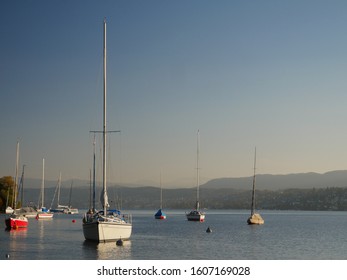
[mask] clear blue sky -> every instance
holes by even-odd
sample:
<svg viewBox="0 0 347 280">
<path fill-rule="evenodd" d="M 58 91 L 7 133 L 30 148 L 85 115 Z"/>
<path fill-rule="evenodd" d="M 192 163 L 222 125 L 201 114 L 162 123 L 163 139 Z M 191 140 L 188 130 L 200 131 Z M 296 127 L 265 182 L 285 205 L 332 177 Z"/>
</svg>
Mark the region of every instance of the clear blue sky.
<svg viewBox="0 0 347 280">
<path fill-rule="evenodd" d="M 5 0 L 0 2 L 0 80 L 1 106 L 0 176 L 14 175 L 16 142 L 19 138 L 21 164 L 26 164 L 26 177 L 40 178 L 42 158 L 46 160 L 46 179 L 57 180 L 60 170 L 65 180 L 73 178 L 88 179 L 92 161 L 92 136 L 88 131 L 102 129 L 102 21 L 106 16 L 108 43 L 108 128 L 123 131 L 110 137 L 110 181 L 123 183 L 130 182 L 159 184 L 160 169 L 165 187 L 180 185 L 195 186 L 196 177 L 196 133 L 200 128 L 200 153 L 201 181 L 221 177 L 252 176 L 254 146 L 258 148 L 257 173 L 283 174 L 306 172 L 323 172 L 347 168 L 347 33 L 347 1 L 247 1 L 161 0 L 87 1 Z"/>
</svg>

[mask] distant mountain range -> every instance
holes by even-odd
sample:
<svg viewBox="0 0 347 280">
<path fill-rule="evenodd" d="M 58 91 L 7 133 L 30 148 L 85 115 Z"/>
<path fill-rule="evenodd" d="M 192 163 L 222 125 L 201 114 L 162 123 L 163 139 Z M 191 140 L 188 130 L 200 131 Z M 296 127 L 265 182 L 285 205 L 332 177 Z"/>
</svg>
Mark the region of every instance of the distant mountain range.
<svg viewBox="0 0 347 280">
<path fill-rule="evenodd" d="M 324 173 L 323 174 L 311 172 L 307 173 L 300 173 L 281 175 L 262 174 L 256 175 L 256 186 L 257 190 L 277 190 L 294 188 L 307 189 L 305 188 L 339 187 L 347 187 L 347 170 L 338 170 Z M 245 189 L 250 188 L 252 185 L 253 176 L 249 177 L 231 178 L 218 178 L 207 181 L 206 183 L 201 185 L 201 188 L 216 189 L 224 188 Z M 89 187 L 89 181 L 77 179 L 62 182 L 62 188 L 70 188 L 72 182 L 74 187 Z M 25 187 L 36 189 L 41 187 L 41 179 L 35 179 L 25 178 Z M 46 180 L 45 186 L 50 187 L 55 187 L 58 181 L 50 181 Z M 133 185 L 122 185 L 125 187 L 144 187 L 140 185 L 135 186 Z M 185 187 L 189 189 L 189 186 Z"/>
<path fill-rule="evenodd" d="M 323 174 L 315 173 L 306 173 L 282 175 L 275 175 L 261 174 L 256 176 L 257 202 L 258 208 L 274 209 L 343 210 L 347 209 L 347 170 L 327 172 Z M 211 180 L 201 186 L 200 196 L 202 207 L 221 209 L 231 208 L 238 209 L 248 209 L 250 204 L 252 181 L 253 177 L 244 177 L 242 178 L 221 178 Z M 114 185 L 110 184 L 108 193 L 111 206 L 126 209 L 155 209 L 159 207 L 160 191 L 158 187 L 146 186 L 132 187 Z M 185 188 L 172 188 L 163 190 L 164 208 L 179 209 L 189 209 L 195 205 L 196 187 Z M 72 206 L 87 209 L 90 204 L 90 183 L 82 180 L 73 180 L 73 186 L 71 200 Z M 39 196 L 41 181 L 28 178 L 25 182 L 24 195 L 25 203 L 37 204 Z M 46 207 L 55 206 L 57 201 L 52 202 L 57 182 L 53 181 L 45 181 L 45 203 Z M 60 203 L 66 205 L 69 201 L 71 181 L 62 182 Z M 97 207 L 100 208 L 99 201 L 101 190 L 101 184 L 97 184 Z"/>
<path fill-rule="evenodd" d="M 311 173 L 302 173 L 282 175 L 278 175 L 262 174 L 256 175 L 256 190 L 279 190 L 295 188 L 303 189 L 310 188 L 335 187 L 347 187 L 347 170 L 339 170 L 337 171 L 333 171 L 322 174 L 310 172 Z M 242 177 L 240 178 L 220 178 L 211 180 L 200 187 L 205 188 L 213 188 L 217 189 L 222 188 L 229 188 L 242 189 L 251 188 L 253 177 Z"/>
</svg>

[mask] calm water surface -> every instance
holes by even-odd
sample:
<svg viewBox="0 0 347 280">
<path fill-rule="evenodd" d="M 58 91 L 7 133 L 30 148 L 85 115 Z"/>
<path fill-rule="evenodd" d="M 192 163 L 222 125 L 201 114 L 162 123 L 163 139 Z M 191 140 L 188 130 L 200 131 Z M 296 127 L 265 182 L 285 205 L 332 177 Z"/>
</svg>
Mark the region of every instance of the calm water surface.
<svg viewBox="0 0 347 280">
<path fill-rule="evenodd" d="M 188 222 L 182 210 L 166 211 L 167 220 L 154 220 L 155 211 L 127 211 L 133 214 L 133 233 L 130 241 L 124 242 L 124 246 L 116 246 L 115 242 L 98 244 L 85 241 L 82 230 L 82 215 L 70 215 L 58 214 L 51 220 L 46 221 L 30 219 L 28 229 L 5 231 L 5 215 L 0 215 L 0 260 L 5 258 L 8 253 L 13 260 L 80 260 L 117 259 L 140 260 L 162 259 L 166 260 L 175 259 L 240 259 L 253 260 L 320 259 L 324 260 L 335 259 L 347 260 L 347 212 L 314 212 L 292 211 L 261 211 L 266 224 L 259 226 L 250 226 L 245 223 L 250 211 L 227 210 L 223 211 L 207 211 L 205 223 Z M 208 226 L 212 227 L 212 233 L 205 233 Z"/>
</svg>

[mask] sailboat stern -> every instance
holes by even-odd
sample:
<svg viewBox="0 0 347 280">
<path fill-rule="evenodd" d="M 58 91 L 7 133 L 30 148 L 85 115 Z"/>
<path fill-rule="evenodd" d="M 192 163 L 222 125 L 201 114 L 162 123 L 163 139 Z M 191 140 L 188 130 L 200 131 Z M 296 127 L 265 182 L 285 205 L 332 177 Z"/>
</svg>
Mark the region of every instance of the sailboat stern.
<svg viewBox="0 0 347 280">
<path fill-rule="evenodd" d="M 192 210 L 192 211 L 186 214 L 187 220 L 190 221 L 204 222 L 205 220 L 205 213 L 202 212 L 197 210 Z"/>
<path fill-rule="evenodd" d="M 125 240 L 129 240 L 132 233 L 132 219 L 131 215 L 125 214 L 109 213 L 109 215 L 104 215 L 103 210 L 94 214 L 86 214 L 83 219 L 83 231 L 85 239 L 91 241 L 102 242 L 115 241 L 120 239 Z"/>
<path fill-rule="evenodd" d="M 125 240 L 129 240 L 132 232 L 132 224 L 116 224 L 112 222 L 106 222 L 97 221 L 90 223 L 83 223 L 83 231 L 85 239 L 87 240 L 99 242 L 105 242 L 116 241 L 120 239 Z"/>
</svg>

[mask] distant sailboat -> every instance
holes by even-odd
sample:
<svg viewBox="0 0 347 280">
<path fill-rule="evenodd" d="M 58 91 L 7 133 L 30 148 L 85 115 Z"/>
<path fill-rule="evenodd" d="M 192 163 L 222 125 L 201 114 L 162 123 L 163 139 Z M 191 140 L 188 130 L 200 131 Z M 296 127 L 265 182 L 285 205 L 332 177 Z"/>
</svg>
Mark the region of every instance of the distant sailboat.
<svg viewBox="0 0 347 280">
<path fill-rule="evenodd" d="M 103 51 L 104 76 L 103 83 L 104 81 L 103 100 L 103 129 L 102 133 L 103 137 L 103 191 L 102 195 L 103 211 L 96 211 L 93 209 L 84 215 L 83 222 L 83 231 L 85 239 L 98 242 L 115 241 L 120 239 L 125 240 L 130 238 L 132 231 L 132 226 L 131 215 L 122 214 L 117 210 L 112 211 L 107 209 L 109 206 L 108 201 L 106 177 L 107 168 L 106 167 L 106 137 L 108 132 L 106 128 L 106 52 L 106 22 L 105 19 L 103 23 L 104 31 L 104 46 Z"/>
<path fill-rule="evenodd" d="M 66 205 L 61 205 L 60 202 L 61 183 L 61 173 L 60 171 L 59 176 L 57 186 L 53 197 L 50 209 L 50 212 L 55 213 L 64 213 L 68 208 L 68 206 Z M 57 194 L 57 204 L 55 208 L 52 208 L 52 205 L 55 199 L 55 195 Z"/>
<path fill-rule="evenodd" d="M 162 205 L 162 186 L 161 173 L 160 176 L 160 208 L 156 213 L 154 216 L 155 216 L 155 219 L 159 219 L 162 220 L 166 219 L 166 215 L 162 210 L 163 206 Z"/>
<path fill-rule="evenodd" d="M 72 192 L 73 182 L 72 180 L 70 188 L 69 201 L 68 208 L 63 212 L 66 214 L 78 214 L 79 212 L 77 208 L 73 208 L 71 205 Z"/>
<path fill-rule="evenodd" d="M 42 175 L 41 192 L 41 204 L 37 213 L 36 219 L 49 219 L 53 218 L 53 213 L 50 212 L 44 205 L 45 201 L 44 200 L 44 193 L 45 185 L 44 187 L 45 181 L 45 176 L 44 178 L 45 170 L 45 160 L 43 157 L 43 166 Z"/>
<path fill-rule="evenodd" d="M 199 131 L 198 129 L 197 136 L 197 193 L 196 206 L 193 210 L 186 214 L 188 221 L 196 221 L 203 222 L 205 219 L 205 213 L 201 211 L 200 212 L 199 193 L 199 189 L 200 185 L 199 180 Z"/>
<path fill-rule="evenodd" d="M 251 213 L 250 217 L 247 219 L 247 223 L 250 225 L 255 224 L 259 225 L 264 224 L 264 221 L 260 214 L 255 212 L 255 188 L 256 170 L 256 150 L 255 148 L 254 164 L 254 168 L 253 183 L 252 196 Z"/>
</svg>

